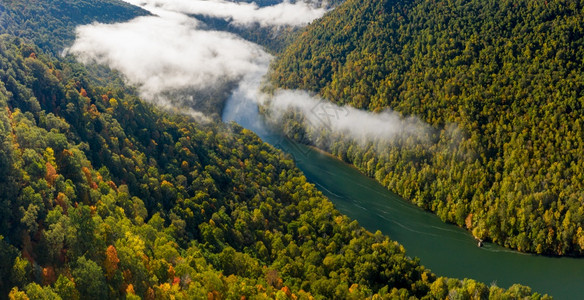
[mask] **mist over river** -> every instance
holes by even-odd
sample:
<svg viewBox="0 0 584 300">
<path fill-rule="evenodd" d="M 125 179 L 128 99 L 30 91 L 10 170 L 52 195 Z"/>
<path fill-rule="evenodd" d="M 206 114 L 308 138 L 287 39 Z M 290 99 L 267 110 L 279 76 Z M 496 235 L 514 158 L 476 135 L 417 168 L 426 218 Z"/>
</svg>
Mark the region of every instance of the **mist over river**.
<svg viewBox="0 0 584 300">
<path fill-rule="evenodd" d="M 137 87 L 143 98 L 165 108 L 177 104 L 164 97 L 169 91 L 194 89 L 223 84 L 227 81 L 235 81 L 238 86 L 227 101 L 221 118 L 225 122 L 236 122 L 258 134 L 263 140 L 292 155 L 297 165 L 304 173 L 335 205 L 343 213 L 356 220 L 369 231 L 379 230 L 404 246 L 410 257 L 419 257 L 422 264 L 439 276 L 474 279 L 506 288 L 515 283 L 529 285 L 535 292 L 549 294 L 559 299 L 577 298 L 584 293 L 584 259 L 547 257 L 519 253 L 488 243 L 479 248 L 471 234 L 461 228 L 443 223 L 437 216 L 417 208 L 343 162 L 309 147 L 293 142 L 268 125 L 258 111 L 258 104 L 269 103 L 270 107 L 284 110 L 295 107 L 309 120 L 314 117 L 313 107 L 322 101 L 302 91 L 278 91 L 272 96 L 264 95 L 259 89 L 273 57 L 258 45 L 243 39 L 235 34 L 204 29 L 198 20 L 189 14 L 196 13 L 216 16 L 217 10 L 207 8 L 208 4 L 225 5 L 218 17 L 231 19 L 236 23 L 256 22 L 264 26 L 301 26 L 324 14 L 325 9 L 299 4 L 266 9 L 247 5 L 235 6 L 215 1 L 171 1 L 164 5 L 157 5 L 155 1 L 126 0 L 151 11 L 153 15 L 118 24 L 92 24 L 78 28 L 76 43 L 68 50 L 82 61 L 103 63 L 121 72 L 129 83 Z M 389 139 L 399 134 L 417 135 L 426 131 L 428 126 L 416 120 L 403 119 L 391 111 L 375 114 L 344 107 L 335 107 L 348 112 L 345 119 L 333 119 L 328 129 L 354 136 Z M 200 121 L 208 118 L 193 106 L 189 113 Z M 308 18 L 279 18 L 283 11 Z M 188 96 L 180 104 L 189 106 Z"/>
<path fill-rule="evenodd" d="M 516 283 L 530 286 L 534 292 L 551 295 L 556 299 L 574 299 L 584 295 L 584 259 L 565 257 L 549 257 L 520 253 L 487 242 L 480 249 L 471 234 L 462 228 L 442 222 L 438 217 L 417 207 L 389 191 L 374 180 L 362 174 L 350 165 L 310 147 L 296 143 L 271 129 L 259 113 L 257 104 L 236 91 L 226 104 L 223 117 L 224 122 L 234 121 L 244 127 L 254 131 L 265 141 L 292 155 L 296 164 L 304 173 L 310 182 L 314 183 L 334 204 L 342 213 L 356 220 L 363 226 L 373 232 L 379 230 L 404 246 L 409 256 L 420 258 L 421 264 L 430 269 L 439 276 L 476 279 L 485 283 L 507 288 Z"/>
</svg>

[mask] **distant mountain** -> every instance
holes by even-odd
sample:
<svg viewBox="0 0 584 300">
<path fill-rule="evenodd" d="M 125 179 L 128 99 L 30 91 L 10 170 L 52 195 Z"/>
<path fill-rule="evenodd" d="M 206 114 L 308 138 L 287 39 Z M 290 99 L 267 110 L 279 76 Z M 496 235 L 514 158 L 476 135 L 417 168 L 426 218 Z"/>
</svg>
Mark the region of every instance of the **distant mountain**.
<svg viewBox="0 0 584 300">
<path fill-rule="evenodd" d="M 203 22 L 204 29 L 224 31 L 233 33 L 247 40 L 262 46 L 270 53 L 276 53 L 281 51 L 287 47 L 298 35 L 303 30 L 299 27 L 286 26 L 278 27 L 263 27 L 258 24 L 252 24 L 243 26 L 231 23 L 230 20 L 226 20 L 222 18 L 213 17 L 202 15 L 194 15 L 195 18 Z"/>
<path fill-rule="evenodd" d="M 245 39 L 265 47 L 266 50 L 272 53 L 278 53 L 287 47 L 298 35 L 302 31 L 302 27 L 288 26 L 281 26 L 265 27 L 258 24 L 251 24 L 243 25 L 232 24 L 230 20 L 226 19 L 202 15 L 193 15 L 199 20 L 203 22 L 207 28 L 214 30 L 220 30 L 234 33 Z M 305 1 L 317 7 L 325 7 L 328 9 L 332 9 L 343 2 L 339 0 L 323 1 L 317 0 L 312 1 Z M 280 0 L 268 0 L 250 1 L 234 1 L 232 2 L 250 3 L 254 3 L 261 7 L 271 6 L 280 4 L 284 2 Z M 293 3 L 300 1 L 287 1 Z"/>
<path fill-rule="evenodd" d="M 293 1 L 287 0 L 236 0 L 231 2 L 250 3 L 254 3 L 261 7 L 276 5 L 285 2 L 293 3 L 302 2 L 309 3 L 317 7 L 326 7 L 331 8 L 337 6 L 345 0 L 291 0 Z"/>
<path fill-rule="evenodd" d="M 141 15 L 148 15 L 147 11 L 118 0 L 64 0 L 54 1 L 32 0 L 28 1 L 18 0 L 3 0 L 0 4 L 0 32 L 29 39 L 42 48 L 56 55 L 60 54 L 64 47 L 72 42 L 75 36 L 74 30 L 76 26 L 96 22 L 110 23 L 126 21 Z"/>
<path fill-rule="evenodd" d="M 273 67 L 271 79 L 276 87 L 308 89 L 332 101 L 374 111 L 391 108 L 404 114 L 418 116 L 439 130 L 431 146 L 414 149 L 395 147 L 386 150 L 386 154 L 375 154 L 375 149 L 365 149 L 341 143 L 323 146 L 421 207 L 433 211 L 445 221 L 467 227 L 477 237 L 526 252 L 579 255 L 584 253 L 584 159 L 584 3 L 580 1 L 554 0 L 542 1 L 396 1 L 348 0 L 332 12 L 309 26 L 283 53 Z"/>
</svg>

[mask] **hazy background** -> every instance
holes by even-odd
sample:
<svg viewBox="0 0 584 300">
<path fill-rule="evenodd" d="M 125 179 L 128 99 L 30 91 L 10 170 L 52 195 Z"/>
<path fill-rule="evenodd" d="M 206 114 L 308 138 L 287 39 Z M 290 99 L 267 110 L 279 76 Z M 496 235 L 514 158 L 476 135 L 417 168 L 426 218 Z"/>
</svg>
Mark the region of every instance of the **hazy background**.
<svg viewBox="0 0 584 300">
<path fill-rule="evenodd" d="M 227 109 L 226 114 L 247 114 L 251 108 L 257 110 L 257 104 L 266 106 L 271 122 L 281 122 L 291 110 L 302 117 L 302 123 L 313 138 L 329 134 L 365 143 L 369 141 L 391 140 L 397 137 L 426 135 L 428 127 L 416 118 L 403 118 L 397 113 L 390 111 L 372 113 L 348 107 L 340 107 L 302 91 L 279 90 L 270 95 L 261 92 L 262 80 L 268 69 L 273 56 L 260 46 L 232 33 L 210 29 L 195 16 L 206 16 L 222 19 L 233 26 L 254 28 L 261 27 L 275 28 L 304 26 L 327 12 L 326 3 L 314 2 L 283 2 L 266 6 L 259 6 L 253 3 L 212 0 L 125 0 L 151 12 L 152 16 L 139 17 L 126 23 L 85 25 L 77 28 L 77 39 L 68 51 L 85 63 L 96 62 L 120 71 L 128 83 L 137 87 L 142 98 L 163 107 L 189 113 L 200 121 L 207 121 L 221 117 L 226 101 L 240 107 Z"/>
</svg>

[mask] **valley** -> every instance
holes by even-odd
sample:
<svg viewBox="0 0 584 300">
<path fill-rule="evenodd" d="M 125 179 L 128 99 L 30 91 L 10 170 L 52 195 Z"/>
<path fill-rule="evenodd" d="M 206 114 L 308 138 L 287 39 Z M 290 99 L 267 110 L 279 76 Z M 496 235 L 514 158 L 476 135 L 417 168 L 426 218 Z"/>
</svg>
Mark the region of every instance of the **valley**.
<svg viewBox="0 0 584 300">
<path fill-rule="evenodd" d="M 303 1 L 145 0 L 66 0 L 59 2 L 0 1 L 0 292 L 0 299 L 406 299 L 570 299 L 582 293 L 584 229 L 582 153 L 583 149 L 583 54 L 582 4 L 576 1 L 354 1 Z"/>
</svg>

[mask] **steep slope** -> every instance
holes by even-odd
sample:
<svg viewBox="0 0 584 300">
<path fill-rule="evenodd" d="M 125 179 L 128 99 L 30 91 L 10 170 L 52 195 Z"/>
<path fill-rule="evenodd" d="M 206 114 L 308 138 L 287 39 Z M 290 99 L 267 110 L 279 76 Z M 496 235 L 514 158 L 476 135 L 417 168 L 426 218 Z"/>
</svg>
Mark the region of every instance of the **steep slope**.
<svg viewBox="0 0 584 300">
<path fill-rule="evenodd" d="M 582 76 L 584 64 L 584 1 L 359 1 L 349 0 L 325 17 L 309 26 L 274 64 L 271 79 L 276 87 L 309 89 L 332 101 L 374 111 L 389 107 L 402 113 L 420 117 L 438 130 L 432 145 L 414 148 L 389 147 L 384 153 L 342 142 L 331 145 L 321 145 L 419 206 L 437 213 L 443 220 L 465 226 L 479 238 L 524 251 L 552 254 L 584 254 L 583 207 L 584 187 L 584 80 Z"/>
<path fill-rule="evenodd" d="M 443 298 L 447 295 L 463 295 L 525 297 L 531 289 L 516 285 L 507 290 L 469 280 L 438 278 L 405 254 L 403 247 L 378 233 L 372 234 L 339 213 L 303 176 L 288 157 L 261 141 L 252 133 L 236 125 L 215 124 L 201 125 L 186 117 L 167 114 L 140 101 L 119 87 L 100 87 L 86 79 L 84 68 L 43 56 L 38 48 L 6 35 L 0 41 L 0 133 L 2 183 L 0 225 L 0 288 L 2 295 L 17 299 L 38 298 L 56 299 L 181 298 L 311 298 L 364 298 L 370 296 Z"/>
<path fill-rule="evenodd" d="M 21 0 L 3 0 L 0 4 L 0 32 L 30 39 L 37 45 L 55 55 L 60 54 L 67 45 L 72 42 L 75 36 L 74 30 L 76 26 L 97 21 L 108 23 L 127 21 L 137 16 L 149 14 L 148 12 L 118 0 L 97 0 L 93 1 L 83 0 L 44 1 L 40 0 L 25 1 Z"/>
</svg>

